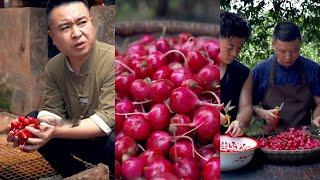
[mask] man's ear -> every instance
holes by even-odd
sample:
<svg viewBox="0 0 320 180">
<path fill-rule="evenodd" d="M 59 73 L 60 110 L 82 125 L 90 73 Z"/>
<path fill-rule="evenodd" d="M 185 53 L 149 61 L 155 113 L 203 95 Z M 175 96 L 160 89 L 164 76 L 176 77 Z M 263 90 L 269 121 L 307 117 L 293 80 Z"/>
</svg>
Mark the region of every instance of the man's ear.
<svg viewBox="0 0 320 180">
<path fill-rule="evenodd" d="M 53 44 L 55 45 L 53 38 L 53 34 L 51 30 L 50 29 L 46 32 L 48 32 L 48 34 L 52 40 Z"/>
<path fill-rule="evenodd" d="M 276 39 L 272 39 L 271 42 L 271 46 L 274 51 L 275 49 L 276 42 L 277 40 Z"/>
</svg>

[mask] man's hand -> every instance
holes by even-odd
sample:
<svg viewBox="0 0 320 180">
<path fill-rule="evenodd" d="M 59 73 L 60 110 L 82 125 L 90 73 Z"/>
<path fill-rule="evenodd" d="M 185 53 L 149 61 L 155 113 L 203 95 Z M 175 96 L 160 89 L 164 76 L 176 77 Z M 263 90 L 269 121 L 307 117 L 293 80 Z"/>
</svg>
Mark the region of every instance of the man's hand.
<svg viewBox="0 0 320 180">
<path fill-rule="evenodd" d="M 22 151 L 29 152 L 35 151 L 37 150 L 44 145 L 50 140 L 53 138 L 54 132 L 56 127 L 49 124 L 45 122 L 41 122 L 39 128 L 40 126 L 40 129 L 36 129 L 32 127 L 28 126 L 25 128 L 35 136 L 35 138 L 28 138 L 25 145 L 24 146 L 20 145 L 19 147 Z"/>
<path fill-rule="evenodd" d="M 320 127 L 320 116 L 316 117 L 316 118 L 312 120 L 312 122 L 316 127 Z"/>
<path fill-rule="evenodd" d="M 224 125 L 227 124 L 227 119 L 225 115 L 220 112 L 220 125 Z"/>
<path fill-rule="evenodd" d="M 243 123 L 242 123 L 238 120 L 234 120 L 236 121 L 232 121 L 229 127 L 225 133 L 226 134 L 231 134 L 229 135 L 233 137 L 242 136 L 244 134 L 243 130 L 244 126 Z"/>
<path fill-rule="evenodd" d="M 256 110 L 257 117 L 258 115 L 261 119 L 265 119 L 267 124 L 267 126 L 274 127 L 275 120 L 276 118 L 275 111 L 276 113 L 277 109 L 273 109 L 267 110 L 260 108 L 258 109 L 260 110 Z M 268 127 L 267 129 L 269 129 Z"/>
</svg>

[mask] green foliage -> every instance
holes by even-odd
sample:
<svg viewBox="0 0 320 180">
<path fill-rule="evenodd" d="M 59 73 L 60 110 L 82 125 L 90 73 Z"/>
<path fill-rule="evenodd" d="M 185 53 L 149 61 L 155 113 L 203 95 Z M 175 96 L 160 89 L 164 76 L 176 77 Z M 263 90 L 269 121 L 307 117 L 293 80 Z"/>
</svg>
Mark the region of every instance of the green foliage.
<svg viewBox="0 0 320 180">
<path fill-rule="evenodd" d="M 5 110 L 9 111 L 10 107 L 10 102 L 12 91 L 11 89 L 4 84 L 0 84 L 0 110 Z"/>
<path fill-rule="evenodd" d="M 299 26 L 303 36 L 303 42 L 301 50 L 301 54 L 315 61 L 320 62 L 320 49 L 319 51 L 320 43 L 320 35 L 319 31 L 320 27 L 320 4 L 318 0 L 254 0 L 226 0 L 221 2 L 221 9 L 238 13 L 248 21 L 252 29 L 252 34 L 249 40 L 244 47 L 239 56 L 239 58 L 243 63 L 252 68 L 258 63 L 272 55 L 271 43 L 271 39 L 273 28 L 278 22 L 285 21 L 291 21 L 295 23 Z"/>
<path fill-rule="evenodd" d="M 218 0 L 203 0 L 199 3 L 193 0 L 132 0 L 128 1 L 121 1 L 120 3 L 116 3 L 116 22 L 124 21 L 147 20 L 176 20 L 191 21 L 200 22 L 215 23 L 219 23 L 219 19 L 220 3 Z"/>
</svg>

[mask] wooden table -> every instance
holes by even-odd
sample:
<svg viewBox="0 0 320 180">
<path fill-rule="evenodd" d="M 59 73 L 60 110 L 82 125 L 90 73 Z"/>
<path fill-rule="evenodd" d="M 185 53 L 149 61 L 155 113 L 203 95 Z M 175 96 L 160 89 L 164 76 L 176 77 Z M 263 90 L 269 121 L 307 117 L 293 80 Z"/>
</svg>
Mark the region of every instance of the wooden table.
<svg viewBox="0 0 320 180">
<path fill-rule="evenodd" d="M 292 180 L 297 180 L 295 179 L 301 180 L 316 179 L 320 180 L 320 159 L 309 160 L 308 162 L 304 162 L 292 164 L 282 162 L 278 163 L 271 162 L 265 158 L 261 152 L 256 151 L 252 160 L 249 164 L 242 168 L 237 170 L 226 172 L 221 172 L 221 179 L 245 179 L 243 180 L 255 179 L 259 180 L 266 179 L 270 180 L 272 179 L 287 180 L 285 179 Z"/>
</svg>

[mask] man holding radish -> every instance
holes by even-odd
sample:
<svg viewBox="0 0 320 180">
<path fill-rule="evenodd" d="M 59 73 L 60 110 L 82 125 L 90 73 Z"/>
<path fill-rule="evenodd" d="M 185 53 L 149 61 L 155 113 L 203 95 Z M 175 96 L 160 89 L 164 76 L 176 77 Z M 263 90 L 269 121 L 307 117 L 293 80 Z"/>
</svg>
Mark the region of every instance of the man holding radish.
<svg viewBox="0 0 320 180">
<path fill-rule="evenodd" d="M 280 22 L 274 28 L 272 40 L 272 46 L 274 53 L 271 57 L 265 60 L 253 69 L 253 93 L 254 113 L 260 118 L 265 120 L 267 125 L 265 129 L 268 131 L 275 129 L 281 131 L 291 127 L 306 125 L 310 125 L 312 123 L 319 127 L 320 117 L 320 66 L 311 60 L 300 55 L 301 39 L 301 34 L 298 26 L 291 22 Z M 278 110 L 276 107 L 283 103 L 284 104 L 278 116 Z M 277 122 L 278 117 L 280 116 L 279 122 Z"/>
<path fill-rule="evenodd" d="M 57 48 L 62 52 L 50 60 L 46 66 L 45 73 L 45 80 L 44 101 L 40 112 L 35 115 L 41 123 L 39 129 L 29 126 L 24 128 L 32 133 L 33 137 L 29 138 L 24 145 L 19 145 L 20 149 L 27 152 L 38 151 L 51 165 L 54 169 L 64 177 L 72 175 L 86 169 L 85 165 L 73 157 L 76 156 L 92 164 L 106 163 L 112 171 L 114 164 L 114 139 L 113 135 L 114 117 L 114 47 L 110 45 L 102 43 L 96 41 L 96 34 L 89 11 L 88 3 L 84 0 L 53 0 L 48 2 L 46 11 L 48 27 L 48 33 Z M 16 138 L 13 137 L 13 132 L 9 132 L 8 137 L 8 141 L 14 141 L 14 146 L 18 146 Z"/>
<path fill-rule="evenodd" d="M 231 101 L 230 105 L 235 107 L 231 111 L 225 110 L 225 112 L 220 114 L 221 134 L 225 133 L 234 136 L 239 136 L 243 135 L 245 126 L 250 122 L 252 115 L 252 77 L 249 68 L 242 64 L 236 59 L 240 52 L 245 42 L 250 37 L 250 28 L 246 22 L 239 15 L 228 12 L 222 12 L 221 15 L 220 32 L 221 30 L 220 39 L 220 52 L 221 62 L 220 66 L 221 92 L 221 100 L 226 105 Z"/>
</svg>

